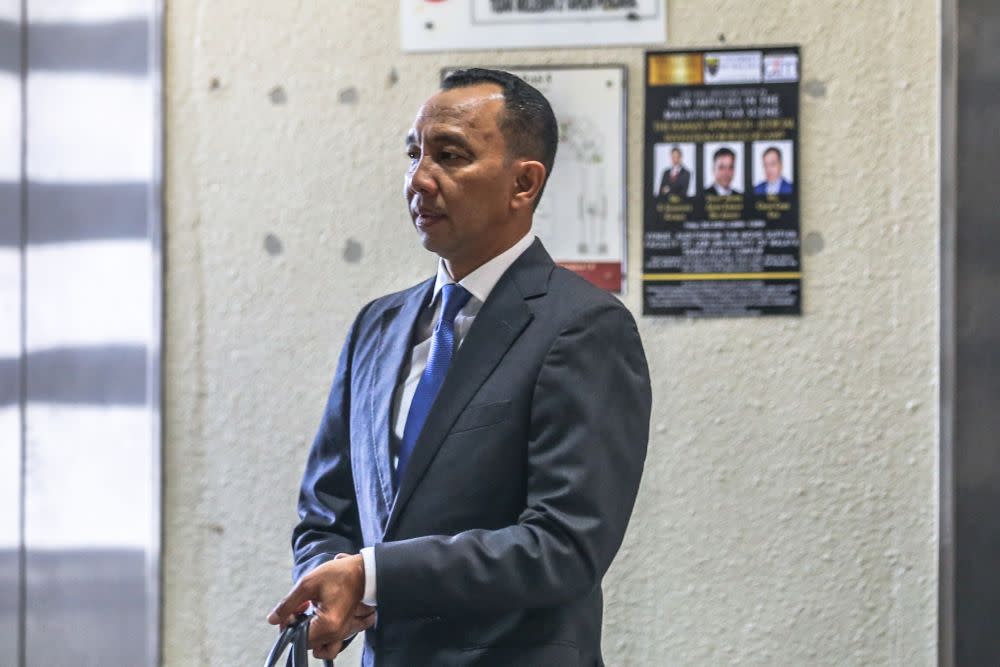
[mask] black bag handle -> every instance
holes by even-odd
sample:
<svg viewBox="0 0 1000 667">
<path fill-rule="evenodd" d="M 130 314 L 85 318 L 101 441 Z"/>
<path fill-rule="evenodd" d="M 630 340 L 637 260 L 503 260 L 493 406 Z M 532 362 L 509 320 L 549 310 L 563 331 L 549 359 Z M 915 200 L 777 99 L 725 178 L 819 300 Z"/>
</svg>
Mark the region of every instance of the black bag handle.
<svg viewBox="0 0 1000 667">
<path fill-rule="evenodd" d="M 282 631 L 269 652 L 264 667 L 277 667 L 278 662 L 287 647 L 290 647 L 284 667 L 309 667 L 308 650 L 308 632 L 312 614 L 300 614 L 296 620 Z M 332 660 L 323 660 L 324 667 L 335 667 Z"/>
</svg>

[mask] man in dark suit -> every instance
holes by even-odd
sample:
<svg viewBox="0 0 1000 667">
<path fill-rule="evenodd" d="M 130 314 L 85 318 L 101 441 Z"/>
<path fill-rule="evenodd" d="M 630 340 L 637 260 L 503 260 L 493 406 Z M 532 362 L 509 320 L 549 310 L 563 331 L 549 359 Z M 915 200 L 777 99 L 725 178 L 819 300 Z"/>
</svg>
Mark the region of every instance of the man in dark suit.
<svg viewBox="0 0 1000 667">
<path fill-rule="evenodd" d="M 722 147 L 715 151 L 712 158 L 713 170 L 713 183 L 705 189 L 706 194 L 722 196 L 741 195 L 741 191 L 734 188 L 733 183 L 735 172 L 735 153 L 727 147 Z"/>
<path fill-rule="evenodd" d="M 646 450 L 651 399 L 647 365 L 633 316 L 617 299 L 555 264 L 531 231 L 532 217 L 554 160 L 558 127 L 545 97 L 519 79 L 503 72 L 474 69 L 454 72 L 420 110 L 406 140 L 409 163 L 405 192 L 414 226 L 424 247 L 440 256 L 437 277 L 369 303 L 357 317 L 347 337 L 301 486 L 298 524 L 293 533 L 295 587 L 273 610 L 268 621 L 285 624 L 312 602 L 310 642 L 316 656 L 332 658 L 351 634 L 365 628 L 364 665 L 451 665 L 601 665 L 602 579 L 621 543 L 638 488 Z"/>
<path fill-rule="evenodd" d="M 690 181 L 690 172 L 682 163 L 682 154 L 679 148 L 675 146 L 671 151 L 671 167 L 663 172 L 658 193 L 661 196 L 675 195 L 687 198 Z"/>
<path fill-rule="evenodd" d="M 757 184 L 754 189 L 755 195 L 790 195 L 792 191 L 792 184 L 782 176 L 782 155 L 780 150 L 774 145 L 765 150 L 762 156 L 762 163 L 764 168 L 765 180 Z"/>
</svg>

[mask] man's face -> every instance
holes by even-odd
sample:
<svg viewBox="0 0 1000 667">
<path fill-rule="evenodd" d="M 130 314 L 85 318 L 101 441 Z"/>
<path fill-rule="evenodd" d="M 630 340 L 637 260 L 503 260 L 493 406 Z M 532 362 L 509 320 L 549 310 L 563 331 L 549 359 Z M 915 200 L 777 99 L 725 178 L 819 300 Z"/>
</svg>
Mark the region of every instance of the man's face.
<svg viewBox="0 0 1000 667">
<path fill-rule="evenodd" d="M 715 183 L 725 189 L 729 189 L 733 179 L 734 173 L 734 160 L 733 156 L 723 155 L 717 158 L 714 163 L 714 179 Z"/>
<path fill-rule="evenodd" d="M 781 161 L 777 153 L 770 151 L 763 156 L 763 162 L 766 180 L 773 183 L 779 181 L 781 177 Z"/>
<path fill-rule="evenodd" d="M 515 186 L 514 170 L 506 153 L 506 143 L 497 123 L 504 103 L 500 87 L 493 84 L 480 84 L 440 92 L 431 97 L 419 110 L 406 140 L 406 149 L 409 160 L 405 181 L 405 192 L 412 221 L 424 247 L 448 260 L 474 264 L 489 257 L 490 245 L 495 242 L 496 233 L 510 218 L 510 202 Z"/>
<path fill-rule="evenodd" d="M 678 166 L 681 161 L 681 152 L 675 148 L 671 153 L 671 158 L 673 166 Z"/>
</svg>

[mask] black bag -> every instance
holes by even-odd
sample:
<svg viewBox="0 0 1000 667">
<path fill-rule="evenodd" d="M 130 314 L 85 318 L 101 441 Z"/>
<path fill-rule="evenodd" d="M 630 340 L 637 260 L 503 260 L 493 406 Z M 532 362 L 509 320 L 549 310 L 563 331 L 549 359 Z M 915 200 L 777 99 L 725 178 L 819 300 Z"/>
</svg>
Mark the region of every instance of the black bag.
<svg viewBox="0 0 1000 667">
<path fill-rule="evenodd" d="M 308 646 L 308 630 L 312 614 L 302 614 L 297 617 L 296 621 L 288 626 L 281 633 L 272 648 L 265 663 L 265 667 L 275 667 L 287 647 L 290 647 L 284 667 L 309 667 Z M 333 667 L 333 660 L 323 660 L 324 667 Z"/>
</svg>

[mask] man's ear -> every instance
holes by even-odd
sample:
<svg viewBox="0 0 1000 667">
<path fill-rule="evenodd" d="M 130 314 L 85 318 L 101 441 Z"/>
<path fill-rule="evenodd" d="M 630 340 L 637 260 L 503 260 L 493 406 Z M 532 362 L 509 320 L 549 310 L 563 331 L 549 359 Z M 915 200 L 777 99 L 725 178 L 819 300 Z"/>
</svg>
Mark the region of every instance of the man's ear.
<svg viewBox="0 0 1000 667">
<path fill-rule="evenodd" d="M 533 208 L 545 182 L 546 170 L 542 162 L 526 160 L 518 163 L 515 183 L 515 187 L 511 204 L 513 208 L 518 209 L 525 208 L 529 210 Z"/>
</svg>

